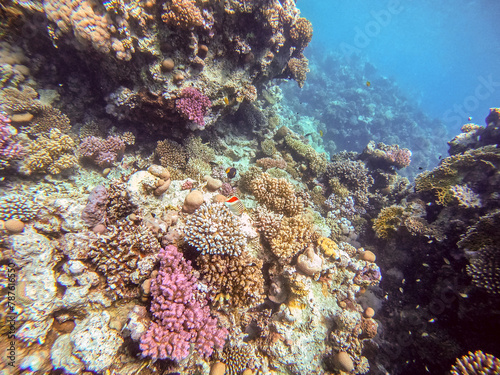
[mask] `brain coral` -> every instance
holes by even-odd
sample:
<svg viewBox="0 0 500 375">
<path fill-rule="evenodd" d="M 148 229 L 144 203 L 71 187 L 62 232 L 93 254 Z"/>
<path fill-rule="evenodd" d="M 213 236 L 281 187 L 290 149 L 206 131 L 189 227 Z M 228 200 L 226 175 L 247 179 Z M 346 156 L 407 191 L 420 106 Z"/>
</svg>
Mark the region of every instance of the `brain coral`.
<svg viewBox="0 0 500 375">
<path fill-rule="evenodd" d="M 245 246 L 246 242 L 245 237 L 240 229 L 240 224 L 238 220 L 223 203 L 212 203 L 210 204 L 204 204 L 191 215 L 186 222 L 185 235 L 185 240 L 203 254 L 215 254 L 240 255 Z"/>
<path fill-rule="evenodd" d="M 268 208 L 278 213 L 281 213 L 287 216 L 291 216 L 302 213 L 304 206 L 303 199 L 299 196 L 290 182 L 283 178 L 273 178 L 267 173 L 262 173 L 261 175 L 253 179 L 250 184 L 252 192 L 259 202 L 263 204 Z"/>
</svg>

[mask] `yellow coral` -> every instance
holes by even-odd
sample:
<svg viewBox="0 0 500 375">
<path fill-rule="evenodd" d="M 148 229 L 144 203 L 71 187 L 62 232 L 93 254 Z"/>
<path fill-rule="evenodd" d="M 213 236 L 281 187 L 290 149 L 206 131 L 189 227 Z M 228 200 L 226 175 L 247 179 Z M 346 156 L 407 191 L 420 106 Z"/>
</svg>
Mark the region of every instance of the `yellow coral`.
<svg viewBox="0 0 500 375">
<path fill-rule="evenodd" d="M 303 17 L 299 17 L 297 21 L 293 24 L 290 30 L 290 36 L 294 45 L 302 52 L 305 49 L 312 39 L 313 31 L 312 25 L 310 21 Z"/>
<path fill-rule="evenodd" d="M 312 224 L 302 215 L 298 215 L 293 217 L 283 219 L 275 237 L 270 240 L 271 249 L 274 254 L 281 258 L 289 259 L 302 250 L 312 241 Z"/>
<path fill-rule="evenodd" d="M 30 174 L 34 172 L 47 172 L 51 174 L 56 174 L 61 172 L 62 170 L 70 168 L 77 164 L 77 160 L 73 153 L 75 145 L 73 140 L 70 136 L 63 134 L 57 127 L 50 130 L 49 136 L 41 135 L 27 147 L 28 156 L 24 163 L 22 169 L 26 174 Z"/>
<path fill-rule="evenodd" d="M 307 161 L 308 167 L 314 175 L 318 176 L 326 171 L 327 161 L 326 155 L 323 153 L 319 153 L 310 145 L 305 143 L 298 139 L 293 134 L 288 134 L 285 138 L 285 142 L 288 147 L 295 153 Z"/>
<path fill-rule="evenodd" d="M 337 258 L 339 257 L 338 246 L 336 242 L 328 238 L 324 237 L 320 237 L 318 240 L 318 245 L 325 255 L 335 257 L 333 258 Z"/>
<path fill-rule="evenodd" d="M 283 178 L 273 178 L 267 173 L 262 173 L 261 175 L 253 179 L 250 184 L 251 190 L 258 201 L 270 209 L 276 212 L 291 216 L 299 214 L 303 211 L 304 204 L 302 198 L 297 195 L 292 184 Z"/>
<path fill-rule="evenodd" d="M 405 211 L 404 207 L 397 205 L 392 205 L 381 210 L 381 211 L 373 223 L 373 228 L 377 237 L 382 238 L 387 238 L 393 233 L 397 231 L 399 227 L 403 224 L 404 220 L 403 216 Z"/>
</svg>

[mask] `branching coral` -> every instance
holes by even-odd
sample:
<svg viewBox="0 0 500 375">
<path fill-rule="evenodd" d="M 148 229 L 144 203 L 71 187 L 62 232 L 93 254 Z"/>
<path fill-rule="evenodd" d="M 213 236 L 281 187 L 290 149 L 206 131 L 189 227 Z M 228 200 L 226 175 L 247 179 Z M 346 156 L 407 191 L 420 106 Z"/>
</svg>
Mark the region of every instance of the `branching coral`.
<svg viewBox="0 0 500 375">
<path fill-rule="evenodd" d="M 34 219 L 41 207 L 36 202 L 32 196 L 15 194 L 5 195 L 0 198 L 0 220 L 6 221 L 10 219 L 17 219 L 23 221 L 28 221 Z"/>
<path fill-rule="evenodd" d="M 26 85 L 21 91 L 15 88 L 6 88 L 0 91 L 0 107 L 7 111 L 14 113 L 23 113 L 27 112 L 34 113 L 41 110 L 42 106 L 41 101 L 37 100 L 38 94 L 34 89 Z"/>
<path fill-rule="evenodd" d="M 125 149 L 125 143 L 119 136 L 109 136 L 105 139 L 91 136 L 83 139 L 80 144 L 78 151 L 81 156 L 90 160 L 101 167 L 109 167 L 117 160 L 122 157 Z"/>
<path fill-rule="evenodd" d="M 117 59 L 130 60 L 134 49 L 129 36 L 125 31 L 119 36 L 116 28 L 123 30 L 127 28 L 127 21 L 120 20 L 115 27 L 113 20 L 103 7 L 97 7 L 93 2 L 85 0 L 74 1 L 66 0 L 50 0 L 44 2 L 43 6 L 48 20 L 52 23 L 50 30 L 52 31 L 51 35 L 55 43 L 63 34 L 73 31 L 77 41 L 84 45 L 88 44 L 100 52 L 105 53 L 116 52 Z"/>
<path fill-rule="evenodd" d="M 159 274 L 153 281 L 151 285 L 151 293 L 153 297 L 151 308 L 153 319 L 148 330 L 141 338 L 140 347 L 144 356 L 149 356 L 155 359 L 166 359 L 181 360 L 188 356 L 191 344 L 201 356 L 208 357 L 212 354 L 214 347 L 222 348 L 228 333 L 226 329 L 217 327 L 217 320 L 211 317 L 209 308 L 198 290 L 197 281 L 190 263 L 184 259 L 181 253 L 173 246 L 168 246 L 158 254 L 161 261 Z"/>
<path fill-rule="evenodd" d="M 312 225 L 305 216 L 301 215 L 290 217 L 285 217 L 281 222 L 279 229 L 274 237 L 270 239 L 271 251 L 280 258 L 288 259 L 290 258 L 307 247 L 307 245 L 315 241 L 315 238 L 313 234 Z"/>
<path fill-rule="evenodd" d="M 182 169 L 186 167 L 188 155 L 186 151 L 183 146 L 171 140 L 165 139 L 165 140 L 157 142 L 157 146 L 155 150 L 155 155 L 160 159 L 160 164 L 165 167 L 177 168 Z"/>
<path fill-rule="evenodd" d="M 374 182 L 373 178 L 363 162 L 350 160 L 336 160 L 327 164 L 326 175 L 329 181 L 334 181 L 335 185 L 340 189 L 347 189 L 354 198 L 358 210 L 368 205 L 369 197 L 369 190 L 372 186 Z"/>
<path fill-rule="evenodd" d="M 90 246 L 89 256 L 98 269 L 107 278 L 107 283 L 106 287 L 110 294 L 123 298 L 136 298 L 139 294 L 139 284 L 149 276 L 157 260 L 157 254 L 160 249 L 159 243 L 149 228 L 143 224 L 137 225 L 125 220 L 119 222 L 115 225 L 111 225 L 107 227 L 108 231 L 105 235 L 99 236 Z"/>
<path fill-rule="evenodd" d="M 199 208 L 195 212 L 186 222 L 185 235 L 185 240 L 203 254 L 240 255 L 246 244 L 246 239 L 240 228 L 240 224 L 237 218 L 230 212 L 228 208 L 221 203 L 214 203 L 210 204 L 204 204 Z"/>
<path fill-rule="evenodd" d="M 380 142 L 376 145 L 374 141 L 370 141 L 364 150 L 362 156 L 364 158 L 376 168 L 389 169 L 389 170 L 393 167 L 397 169 L 405 168 L 410 165 L 412 152 L 406 148 L 400 148 L 397 144 L 391 145 L 386 145 Z"/>
<path fill-rule="evenodd" d="M 261 175 L 253 179 L 250 184 L 251 190 L 253 194 L 259 202 L 263 204 L 268 208 L 276 212 L 291 216 L 302 213 L 304 205 L 303 199 L 298 195 L 293 186 L 293 185 L 283 178 L 273 178 L 267 173 L 262 173 Z"/>
<path fill-rule="evenodd" d="M 466 266 L 468 275 L 472 277 L 473 284 L 493 294 L 500 294 L 500 250 L 498 246 L 487 246 L 475 251 L 467 254 L 470 264 Z"/>
<path fill-rule="evenodd" d="M 478 350 L 473 353 L 471 352 L 459 358 L 457 358 L 456 363 L 452 366 L 450 374 L 453 375 L 492 375 L 500 373 L 500 360 L 497 358 L 491 355 Z"/>
<path fill-rule="evenodd" d="M 0 170 L 8 168 L 13 160 L 20 159 L 24 155 L 25 151 L 22 145 L 14 141 L 14 137 L 18 131 L 10 125 L 10 120 L 6 117 L 0 113 Z"/>
<path fill-rule="evenodd" d="M 64 170 L 74 167 L 77 163 L 77 160 L 73 153 L 75 146 L 73 139 L 69 135 L 62 134 L 60 130 L 55 128 L 50 130 L 49 136 L 42 135 L 28 145 L 27 150 L 27 157 L 24 161 L 21 171 L 27 174 L 38 172 L 54 174 L 60 173 Z"/>
<path fill-rule="evenodd" d="M 245 253 L 237 257 L 218 255 L 202 255 L 196 259 L 203 279 L 209 287 L 210 299 L 220 303 L 227 303 L 232 306 L 237 307 L 249 308 L 263 302 L 264 296 L 264 281 L 261 269 L 263 264 L 262 260 L 254 258 Z"/>
<path fill-rule="evenodd" d="M 192 29 L 203 25 L 203 17 L 201 12 L 193 0 L 172 0 L 163 5 L 165 11 L 162 15 L 163 22 L 173 26 L 185 29 Z"/>
<path fill-rule="evenodd" d="M 293 57 L 289 60 L 287 66 L 290 72 L 292 77 L 298 84 L 300 88 L 302 88 L 306 80 L 307 73 L 310 71 L 308 65 L 308 59 L 304 56 L 300 54 L 299 58 Z"/>
<path fill-rule="evenodd" d="M 183 117 L 192 121 L 198 125 L 202 129 L 204 128 L 205 124 L 204 116 L 206 115 L 208 110 L 211 106 L 211 102 L 209 98 L 203 94 L 197 89 L 192 87 L 188 87 L 183 89 L 179 98 L 175 102 L 175 107 Z"/>
<path fill-rule="evenodd" d="M 290 35 L 293 43 L 298 49 L 300 53 L 305 49 L 312 39 L 313 31 L 312 25 L 310 21 L 303 17 L 299 17 L 291 27 L 290 30 Z"/>
<path fill-rule="evenodd" d="M 48 134 L 52 128 L 56 128 L 62 132 L 60 133 L 68 133 L 71 127 L 69 118 L 58 109 L 50 106 L 43 106 L 40 111 L 33 119 L 30 123 L 27 130 L 29 134 L 37 137 L 41 134 Z"/>
</svg>

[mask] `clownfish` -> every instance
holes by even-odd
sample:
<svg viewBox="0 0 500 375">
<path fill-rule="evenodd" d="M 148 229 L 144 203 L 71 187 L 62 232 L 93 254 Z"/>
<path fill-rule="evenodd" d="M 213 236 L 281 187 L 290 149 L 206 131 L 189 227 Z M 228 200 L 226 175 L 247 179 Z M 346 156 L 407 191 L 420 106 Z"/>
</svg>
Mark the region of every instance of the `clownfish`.
<svg viewBox="0 0 500 375">
<path fill-rule="evenodd" d="M 237 170 L 236 172 L 236 168 L 232 167 L 226 169 L 226 173 L 228 178 L 231 179 L 235 177 Z"/>
</svg>

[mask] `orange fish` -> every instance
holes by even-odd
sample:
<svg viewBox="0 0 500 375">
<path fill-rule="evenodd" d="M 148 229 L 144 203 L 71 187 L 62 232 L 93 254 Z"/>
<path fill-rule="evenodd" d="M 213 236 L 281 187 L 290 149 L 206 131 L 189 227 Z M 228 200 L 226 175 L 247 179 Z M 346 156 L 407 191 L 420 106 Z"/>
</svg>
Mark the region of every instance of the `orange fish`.
<svg viewBox="0 0 500 375">
<path fill-rule="evenodd" d="M 370 81 L 366 81 L 366 86 L 369 87 L 371 86 L 371 82 Z"/>
</svg>

